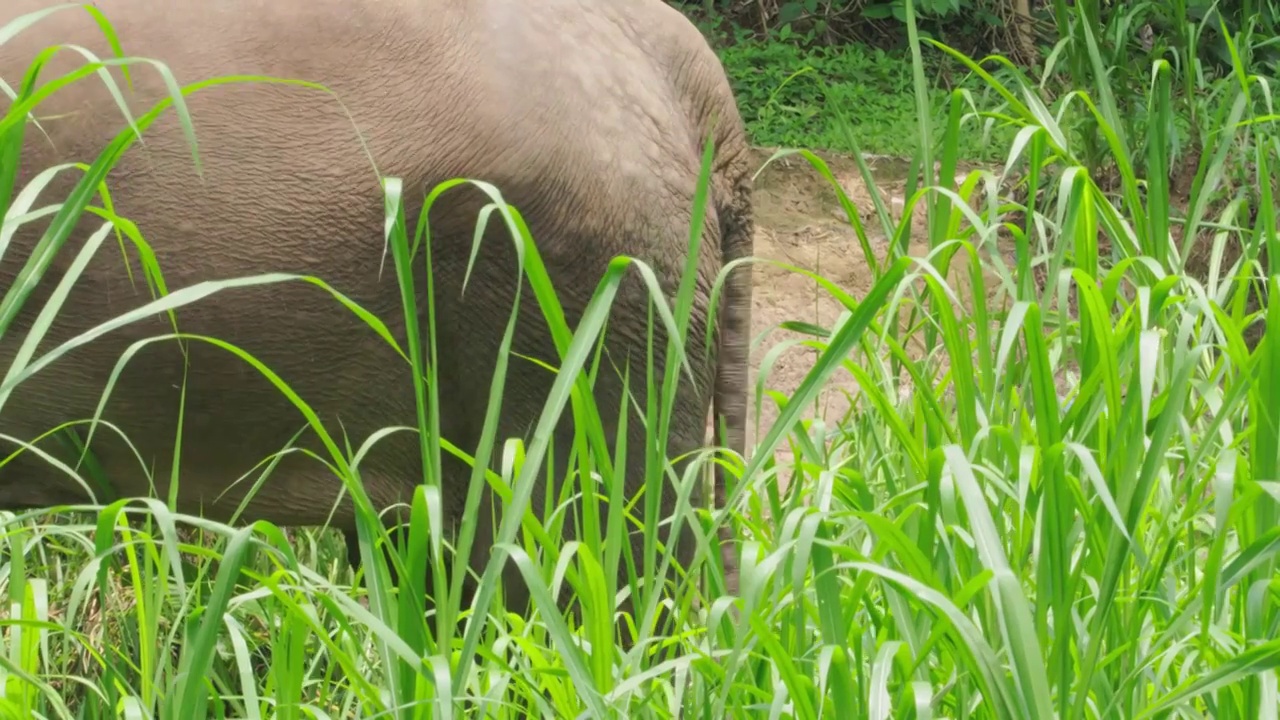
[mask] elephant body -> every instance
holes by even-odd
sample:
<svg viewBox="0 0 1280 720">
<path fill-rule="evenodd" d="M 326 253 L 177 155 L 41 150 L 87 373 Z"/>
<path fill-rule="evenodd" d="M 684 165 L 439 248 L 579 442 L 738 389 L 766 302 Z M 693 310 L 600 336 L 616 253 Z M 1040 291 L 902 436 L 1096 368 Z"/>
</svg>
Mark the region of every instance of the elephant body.
<svg viewBox="0 0 1280 720">
<path fill-rule="evenodd" d="M 306 79 L 334 91 L 259 82 L 212 86 L 187 96 L 202 165 L 198 172 L 172 106 L 125 154 L 106 180 L 115 212 L 133 222 L 151 247 L 170 292 L 203 281 L 283 272 L 317 276 L 381 319 L 405 348 L 405 321 L 392 258 L 384 245 L 384 192 L 378 174 L 401 178 L 410 232 L 431 188 L 455 176 L 489 181 L 522 213 L 573 329 L 611 259 L 624 253 L 650 264 L 671 301 L 686 262 L 693 199 L 705 137 L 715 138 L 715 160 L 688 337 L 692 383 L 682 370 L 667 451 L 673 457 L 703 447 L 711 404 L 729 427 L 723 444 L 743 453 L 751 271 L 735 272 L 725 287 L 710 355 L 703 351 L 716 275 L 728 261 L 751 254 L 749 146 L 723 68 L 694 26 L 660 0 L 380 0 L 188 1 L 98 0 L 128 56 L 158 59 L 183 83 L 234 74 Z M 318 454 L 287 453 L 250 498 L 238 520 L 354 528 L 354 509 L 313 434 L 299 410 L 246 361 L 206 342 L 179 343 L 169 340 L 144 345 L 119 374 L 102 416 L 125 436 L 99 426 L 91 449 L 119 495 L 168 497 L 182 409 L 177 510 L 221 520 L 232 518 L 269 460 L 291 442 Z M 331 435 L 355 449 L 383 427 L 417 425 L 411 367 L 387 342 L 322 289 L 301 281 L 228 289 L 177 310 L 178 331 L 226 340 L 263 362 L 309 404 Z M 437 199 L 430 214 L 442 437 L 468 453 L 476 451 L 494 367 L 517 288 L 517 258 L 508 231 L 494 214 L 475 258 L 470 257 L 477 218 L 489 197 L 464 185 Z M 0 433 L 26 442 L 66 421 L 91 419 L 121 354 L 137 341 L 174 331 L 167 316 L 159 315 L 102 335 L 20 384 L 0 412 Z M 101 79 L 90 76 L 46 99 L 26 131 L 18 189 L 56 162 L 91 162 L 126 123 Z M 136 249 L 109 238 L 94 256 L 36 355 L 152 299 Z M 606 328 L 607 359 L 593 387 L 608 438 L 615 438 L 624 367 L 630 370 L 631 407 L 644 408 L 649 290 L 628 270 Z M 503 395 L 498 438 L 530 437 L 556 376 L 525 357 L 558 366 L 558 356 L 526 279 Z M 33 57 L 45 46 L 68 42 L 110 58 L 110 47 L 88 12 L 73 8 L 46 17 L 0 47 L 0 76 L 16 89 Z M 365 490 L 378 509 L 407 501 L 422 478 L 418 437 L 399 431 L 380 439 L 359 463 Z M 87 501 L 83 488 L 44 459 L 26 451 L 0 468 L 0 509 L 18 509 Z M 6 369 L 46 299 L 101 219 L 87 213 L 3 340 L 0 357 Z M 112 70 L 133 114 L 142 114 L 167 94 L 161 75 L 149 64 L 133 63 L 131 88 Z M 0 261 L 0 284 L 8 291 L 48 220 L 23 225 Z M 456 523 L 463 511 L 470 467 L 445 455 L 442 501 L 445 519 Z M 645 430 L 635 412 L 628 418 L 627 491 L 633 495 L 642 479 Z M 40 74 L 42 83 L 85 62 L 75 51 L 62 49 Z M 36 207 L 63 200 L 79 174 L 65 170 L 42 194 Z M 571 410 L 566 408 L 552 446 L 557 463 L 571 451 Z M 53 4 L 53 0 L 7 0 L 0 23 Z M 488 506 L 478 519 L 477 560 L 487 556 Z M 660 382 L 665 335 L 654 319 L 655 376 Z M 426 281 L 419 252 L 417 287 L 425 332 Z M 73 463 L 50 438 L 36 446 Z M 668 515 L 674 493 L 668 482 L 662 504 Z"/>
</svg>

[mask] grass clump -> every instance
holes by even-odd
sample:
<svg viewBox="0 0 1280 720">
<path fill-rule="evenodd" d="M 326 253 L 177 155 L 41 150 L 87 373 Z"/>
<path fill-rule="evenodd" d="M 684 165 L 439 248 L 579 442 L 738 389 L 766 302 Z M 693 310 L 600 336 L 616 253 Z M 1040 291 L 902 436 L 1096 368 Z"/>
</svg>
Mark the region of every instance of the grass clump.
<svg viewBox="0 0 1280 720">
<path fill-rule="evenodd" d="M 0 584 L 11 600 L 0 628 L 0 706 L 21 717 L 456 717 L 1065 718 L 1276 718 L 1280 639 L 1280 467 L 1280 329 L 1269 314 L 1280 280 L 1265 260 L 1277 233 L 1270 201 L 1277 150 L 1265 80 L 1241 63 L 1221 94 L 1224 109 L 1203 120 L 1207 138 L 1188 198 L 1175 197 L 1167 179 L 1177 96 L 1167 62 L 1153 65 L 1144 143 L 1128 132 L 1103 80 L 1078 86 L 1068 100 L 1089 110 L 1099 134 L 1067 127 L 1019 74 L 974 74 L 999 99 L 983 106 L 959 89 L 941 97 L 928 84 L 923 57 L 948 50 L 913 36 L 909 83 L 921 184 L 909 188 L 904 211 L 878 207 L 873 228 L 847 213 L 875 282 L 863 297 L 799 267 L 846 309 L 832 328 L 792 322 L 803 337 L 765 348 L 766 359 L 797 343 L 817 349 L 815 366 L 794 394 L 763 397 L 782 406 L 736 473 L 728 520 L 742 545 L 741 589 L 737 598 L 704 598 L 692 579 L 668 597 L 641 590 L 642 617 L 618 616 L 611 594 L 597 592 L 617 518 L 604 519 L 573 548 L 556 541 L 554 502 L 544 518 L 516 511 L 503 520 L 503 546 L 534 589 L 536 611 L 526 618 L 504 613 L 495 577 L 481 581 L 495 601 L 462 608 L 453 597 L 430 615 L 415 584 L 390 588 L 369 521 L 361 536 L 370 592 L 366 605 L 333 537 L 310 531 L 285 533 L 265 522 L 236 529 L 168 512 L 163 502 L 116 504 L 54 519 L 40 512 L 6 517 Z M 599 311 L 626 263 L 621 260 L 601 282 L 593 311 L 576 331 L 554 324 L 565 367 L 542 422 L 565 410 L 589 418 L 591 399 L 582 389 Z M 448 583 L 458 570 L 429 522 L 430 468 L 413 507 L 410 547 L 395 559 L 408 569 L 434 564 Z M 998 169 L 955 173 L 972 125 L 988 118 L 1011 133 Z M 517 487 L 545 448 L 496 439 L 478 452 L 498 457 L 501 473 L 477 473 L 477 479 Z M 821 387 L 845 372 L 858 382 L 849 414 L 820 421 L 803 416 Z M 402 282 L 413 246 L 396 181 L 387 183 L 389 237 Z M 525 272 L 550 316 L 556 302 L 516 211 L 502 206 L 513 235 L 530 253 Z M 611 438 L 585 437 L 579 469 L 608 462 Z M 582 619 L 561 616 L 550 599 L 565 582 L 579 598 Z M 67 214 L 83 213 L 105 173 L 89 173 Z M 15 102 L 0 129 L 6 144 L 22 129 L 27 106 Z M 672 603 L 677 628 L 650 627 L 658 602 Z M 568 492 L 616 492 L 604 472 L 594 487 L 571 479 Z M 1202 243 L 1212 246 L 1203 274 L 1187 266 Z M 432 427 L 430 397 L 419 387 L 425 439 Z M 1097 49 L 1083 42 L 1080 67 L 1103 63 Z M 816 154 L 783 149 L 806 158 L 843 193 Z M 193 300 L 179 291 L 156 300 L 163 309 Z M 686 306 L 679 300 L 664 321 L 680 328 Z M 4 153 L 0 176 L 11 179 L 16 153 Z M 1260 202 L 1228 181 L 1243 177 Z M 648 566 L 670 560 L 655 545 Z M 715 581 L 714 562 L 694 568 Z M 5 223 L 15 222 L 5 186 Z M 700 517 L 711 537 L 719 518 Z M 417 363 L 432 350 L 405 350 Z"/>
</svg>

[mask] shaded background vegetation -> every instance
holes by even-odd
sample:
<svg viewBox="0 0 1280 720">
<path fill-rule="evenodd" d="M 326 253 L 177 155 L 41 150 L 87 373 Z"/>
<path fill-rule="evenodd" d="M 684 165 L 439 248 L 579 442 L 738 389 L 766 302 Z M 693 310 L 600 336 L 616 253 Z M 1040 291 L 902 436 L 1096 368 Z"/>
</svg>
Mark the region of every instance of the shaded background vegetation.
<svg viewBox="0 0 1280 720">
<path fill-rule="evenodd" d="M 759 144 L 854 149 L 830 107 L 858 108 L 847 120 L 861 151 L 906 156 L 916 151 L 914 134 L 901 130 L 916 123 L 904 0 L 669 0 L 699 24 L 718 49 L 732 79 L 753 136 Z M 1181 139 L 1195 141 L 1192 125 L 1204 90 L 1231 73 L 1233 50 L 1250 71 L 1274 77 L 1280 57 L 1280 3 L 1270 0 L 1190 0 L 1123 2 L 1091 0 L 921 0 L 914 4 L 919 33 L 977 59 L 991 54 L 1008 60 L 1038 83 L 1043 98 L 1051 99 L 1097 79 L 1085 59 L 1079 17 L 1088 18 L 1120 111 L 1140 127 L 1145 121 L 1145 99 L 1153 61 L 1163 59 L 1175 66 Z M 923 60 L 936 90 L 961 88 L 989 99 L 990 88 L 959 63 L 938 52 L 926 52 Z M 973 159 L 1001 156 L 1009 134 L 988 137 L 976 132 L 965 140 L 964 154 Z M 943 117 L 946 94 L 930 95 L 936 116 Z M 1102 162 L 1106 154 L 1095 147 L 1091 159 Z M 988 64 L 997 77 L 1012 70 Z"/>
</svg>

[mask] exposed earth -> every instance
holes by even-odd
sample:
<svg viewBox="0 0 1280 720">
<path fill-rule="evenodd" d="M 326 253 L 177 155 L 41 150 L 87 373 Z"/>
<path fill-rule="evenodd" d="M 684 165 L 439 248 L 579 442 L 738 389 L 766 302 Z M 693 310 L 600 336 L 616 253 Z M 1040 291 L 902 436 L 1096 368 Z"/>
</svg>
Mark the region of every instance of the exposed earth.
<svg viewBox="0 0 1280 720">
<path fill-rule="evenodd" d="M 794 343 L 775 358 L 763 382 L 763 396 L 758 388 L 760 369 L 771 349 L 788 340 L 813 337 L 777 326 L 786 321 L 809 323 L 830 330 L 846 308 L 811 278 L 775 263 L 791 265 L 824 277 L 858 301 L 873 287 L 874 278 L 854 230 L 846 218 L 831 183 L 801 155 L 791 155 L 773 161 L 757 175 L 755 186 L 756 229 L 754 256 L 762 261 L 755 264 L 751 365 L 751 401 L 761 403 L 758 417 L 753 406 L 749 419 L 748 447 L 764 437 L 778 415 L 778 404 L 767 394 L 774 391 L 788 396 L 797 389 L 819 355 L 817 349 Z M 880 227 L 869 190 L 854 159 L 823 151 L 819 154 L 858 212 L 877 261 L 883 264 L 889 245 Z M 823 387 L 816 406 L 805 407 L 802 418 L 821 417 L 830 425 L 840 423 L 859 387 L 848 371 L 838 370 Z M 903 160 L 866 158 L 883 200 L 896 224 L 903 212 L 907 167 Z M 922 207 L 915 214 L 909 255 L 920 258 L 927 254 Z M 952 287 L 964 297 L 969 285 L 966 272 L 953 270 L 947 277 Z M 987 296 L 994 302 L 999 289 L 994 274 L 986 277 Z M 759 169 L 772 154 L 773 149 L 760 148 L 756 164 Z M 904 376 L 900 393 L 910 392 L 909 379 Z M 787 455 L 785 439 L 778 449 L 779 454 Z M 917 342 L 911 354 L 924 350 Z"/>
</svg>

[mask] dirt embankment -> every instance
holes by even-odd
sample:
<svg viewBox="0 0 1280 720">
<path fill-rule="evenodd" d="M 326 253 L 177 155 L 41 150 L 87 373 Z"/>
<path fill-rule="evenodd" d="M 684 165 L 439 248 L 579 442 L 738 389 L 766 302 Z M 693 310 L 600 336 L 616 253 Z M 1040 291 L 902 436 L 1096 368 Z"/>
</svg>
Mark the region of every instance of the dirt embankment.
<svg viewBox="0 0 1280 720">
<path fill-rule="evenodd" d="M 775 160 L 757 176 L 755 187 L 756 232 L 754 254 L 758 259 L 800 267 L 832 282 L 856 299 L 866 296 L 875 280 L 854 230 L 846 218 L 832 186 L 803 156 L 794 155 Z M 762 363 L 779 342 L 808 337 L 798 332 L 777 327 L 788 320 L 831 328 L 845 308 L 810 277 L 766 261 L 755 264 L 751 362 L 752 400 L 761 399 L 759 419 L 752 408 L 748 443 L 761 439 L 779 414 L 776 401 L 756 389 Z M 858 211 L 877 261 L 883 263 L 889 247 L 875 212 L 871 192 L 853 159 L 826 152 L 819 153 Z M 797 389 L 819 354 L 816 349 L 793 344 L 774 359 L 765 378 L 763 389 L 789 395 Z M 896 159 L 867 159 L 881 197 L 895 223 L 901 219 L 905 205 L 906 164 Z M 822 417 L 831 425 L 839 422 L 858 391 L 857 384 L 847 371 L 840 370 L 824 387 L 815 406 L 805 408 L 803 418 Z M 923 211 L 915 212 L 909 255 L 923 258 L 928 252 Z M 947 277 L 951 287 L 964 298 L 971 297 L 967 272 L 953 269 Z M 1000 291 L 994 275 L 988 273 L 986 280 L 987 299 L 998 303 Z M 773 149 L 759 149 L 757 168 L 769 158 Z M 927 351 L 917 339 L 908 349 L 916 356 Z M 899 388 L 903 394 L 910 392 L 909 380 Z"/>
</svg>

